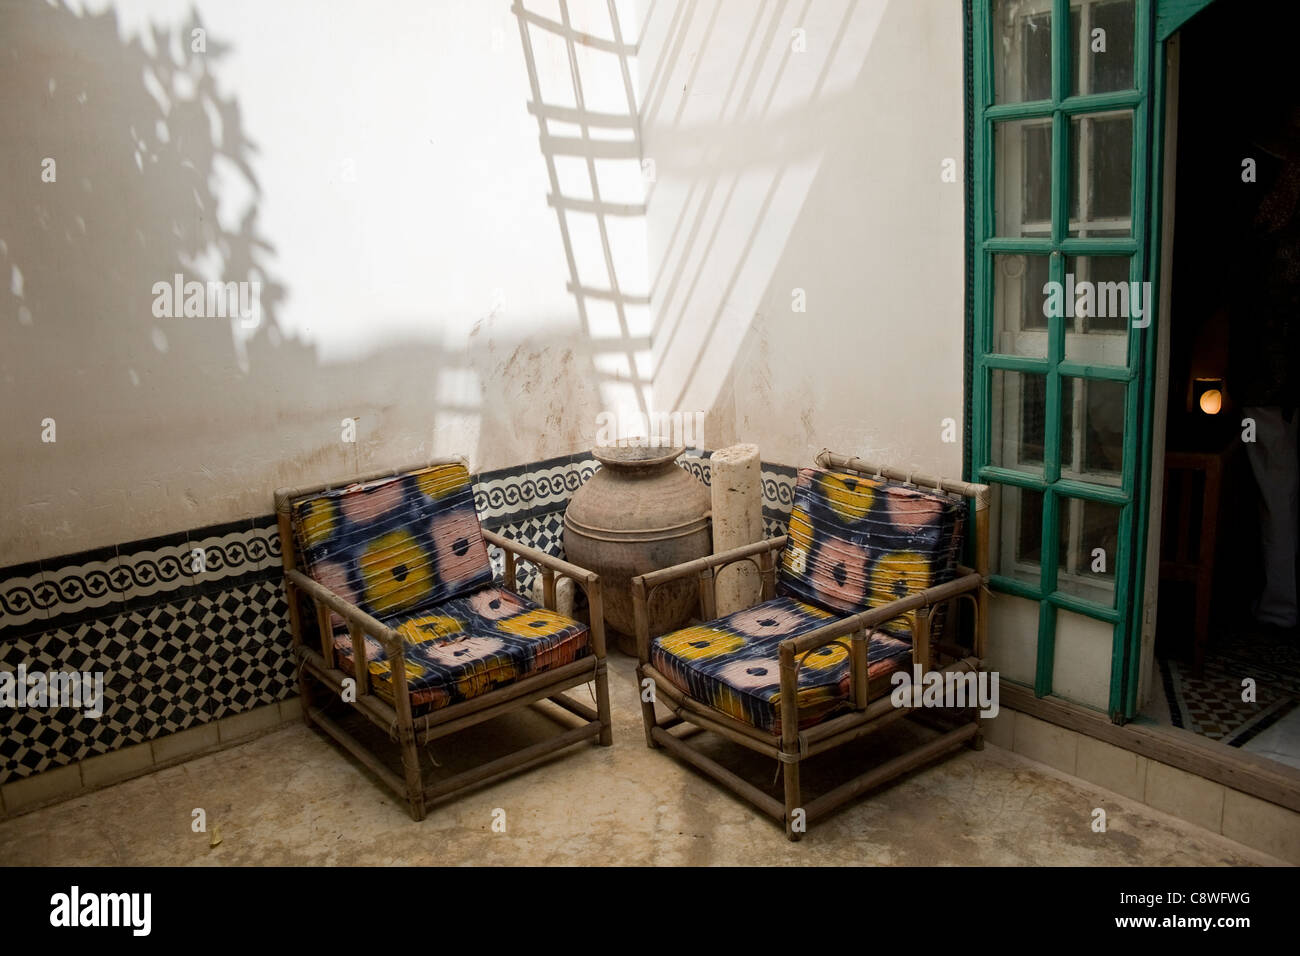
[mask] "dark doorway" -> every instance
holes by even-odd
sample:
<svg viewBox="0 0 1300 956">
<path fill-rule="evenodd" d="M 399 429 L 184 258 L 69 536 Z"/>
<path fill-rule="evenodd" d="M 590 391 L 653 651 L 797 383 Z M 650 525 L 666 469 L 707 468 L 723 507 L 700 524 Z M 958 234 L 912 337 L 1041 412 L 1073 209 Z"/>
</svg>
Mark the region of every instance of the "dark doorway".
<svg viewBox="0 0 1300 956">
<path fill-rule="evenodd" d="M 1300 404 L 1300 90 L 1293 46 L 1298 17 L 1291 3 L 1240 4 L 1217 1 L 1181 30 L 1169 377 L 1157 643 L 1157 690 L 1146 715 L 1258 755 L 1300 766 L 1300 637 L 1295 618 L 1298 460 L 1296 439 Z"/>
</svg>

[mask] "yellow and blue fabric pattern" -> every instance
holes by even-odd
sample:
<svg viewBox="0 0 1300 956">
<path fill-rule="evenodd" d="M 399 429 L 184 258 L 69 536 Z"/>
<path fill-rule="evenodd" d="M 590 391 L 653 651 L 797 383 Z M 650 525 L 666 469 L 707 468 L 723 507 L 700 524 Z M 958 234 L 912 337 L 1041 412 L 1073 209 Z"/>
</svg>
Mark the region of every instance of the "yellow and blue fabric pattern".
<svg viewBox="0 0 1300 956">
<path fill-rule="evenodd" d="M 493 586 L 437 605 L 427 612 L 396 616 L 384 622 L 402 636 L 409 695 L 415 712 L 420 713 L 468 700 L 507 684 L 572 662 L 590 654 L 588 626 L 546 609 L 510 591 Z M 392 703 L 392 665 L 379 641 L 366 637 L 366 653 L 372 685 L 378 695 Z M 346 631 L 333 636 L 338 666 L 347 673 L 353 672 L 352 643 Z"/>
<path fill-rule="evenodd" d="M 681 691 L 731 717 L 775 734 L 780 733 L 779 644 L 846 616 L 887 603 L 950 579 L 955 572 L 963 521 L 962 500 L 894 483 L 805 467 L 798 474 L 786 548 L 782 551 L 777 598 L 708 623 L 674 632 L 652 640 L 651 663 Z M 849 706 L 851 678 L 847 638 L 805 655 L 798 666 L 797 691 L 800 727 L 808 727 Z M 911 619 L 888 621 L 869 638 L 868 679 L 873 682 L 911 663 Z M 937 634 L 942 620 L 937 614 L 933 633 Z"/>
<path fill-rule="evenodd" d="M 788 596 L 778 597 L 703 625 L 686 628 L 654 639 L 651 646 L 651 664 L 683 692 L 733 718 L 778 735 L 781 729 L 781 694 L 778 644 L 835 621 L 840 616 Z M 844 642 L 817 649 L 804 656 L 796 677 L 800 727 L 807 727 L 846 707 L 851 689 L 847 637 Z M 873 680 L 909 662 L 910 642 L 878 634 L 868 644 L 868 676 Z"/>
<path fill-rule="evenodd" d="M 402 635 L 409 695 L 414 709 L 422 713 L 461 702 L 527 676 L 567 664 L 590 654 L 588 627 L 496 586 L 474 503 L 471 480 L 463 464 L 444 464 L 384 479 L 307 496 L 292 503 L 291 512 L 299 563 L 306 574 Z M 392 703 L 392 664 L 379 641 L 366 637 L 366 656 L 373 689 Z M 342 618 L 330 614 L 335 666 L 352 673 L 352 642 Z"/>
<path fill-rule="evenodd" d="M 778 592 L 845 615 L 880 606 L 951 579 L 955 571 L 961 540 L 964 511 L 962 500 L 889 481 L 807 468 L 799 470 L 785 548 L 782 553 Z M 883 629 L 903 638 L 910 632 L 906 620 L 887 622 Z"/>
<path fill-rule="evenodd" d="M 397 613 L 431 605 L 484 587 L 492 582 L 492 571 L 474 503 L 471 480 L 464 465 L 453 463 L 312 495 L 292 503 L 293 522 L 302 570 L 340 596 L 380 620 Z"/>
</svg>

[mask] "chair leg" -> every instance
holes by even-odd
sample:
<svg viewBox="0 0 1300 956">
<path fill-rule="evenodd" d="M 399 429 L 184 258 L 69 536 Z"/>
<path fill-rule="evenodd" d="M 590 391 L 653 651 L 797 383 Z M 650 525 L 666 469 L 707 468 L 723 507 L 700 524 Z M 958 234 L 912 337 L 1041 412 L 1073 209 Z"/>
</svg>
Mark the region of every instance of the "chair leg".
<svg viewBox="0 0 1300 956">
<path fill-rule="evenodd" d="M 607 670 L 606 662 L 602 660 L 598 667 L 595 679 L 597 709 L 601 725 L 601 731 L 597 741 L 600 746 L 609 746 L 613 744 L 612 731 L 612 721 L 609 697 Z"/>
<path fill-rule="evenodd" d="M 406 792 L 411 818 L 417 822 L 422 820 L 426 814 L 422 771 L 420 765 L 419 746 L 412 728 L 408 726 L 401 730 L 400 740 L 403 766 L 406 780 Z"/>
<path fill-rule="evenodd" d="M 659 749 L 660 745 L 653 738 L 652 729 L 658 725 L 655 710 L 655 704 L 653 700 L 646 700 L 646 693 L 643 685 L 645 678 L 639 665 L 636 670 L 637 686 L 637 692 L 640 699 L 646 743 L 649 749 Z"/>
<path fill-rule="evenodd" d="M 972 750 L 981 751 L 984 749 L 984 736 L 982 728 L 982 720 L 977 711 L 974 720 L 976 727 L 976 733 L 969 739 L 968 744 Z"/>
<path fill-rule="evenodd" d="M 806 819 L 801 808 L 801 795 L 799 761 L 797 755 L 794 761 L 783 764 L 783 778 L 785 794 L 785 823 L 787 839 L 795 843 L 801 839 L 806 828 Z M 800 819 L 796 820 L 796 811 L 799 811 Z"/>
<path fill-rule="evenodd" d="M 313 699 L 312 694 L 312 688 L 306 670 L 301 659 L 299 659 L 297 670 L 297 679 L 300 695 L 301 711 L 304 724 L 310 728 L 313 724 L 311 713 Z"/>
</svg>

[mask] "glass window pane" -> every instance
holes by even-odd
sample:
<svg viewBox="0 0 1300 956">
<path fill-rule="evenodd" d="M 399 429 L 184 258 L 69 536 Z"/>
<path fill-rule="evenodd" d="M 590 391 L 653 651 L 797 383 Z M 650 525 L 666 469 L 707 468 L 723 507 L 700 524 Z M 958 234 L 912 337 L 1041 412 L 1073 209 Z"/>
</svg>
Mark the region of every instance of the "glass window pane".
<svg viewBox="0 0 1300 956">
<path fill-rule="evenodd" d="M 1035 119 L 1002 122 L 995 125 L 995 175 L 996 179 L 995 234 L 999 236 L 1050 237 L 1051 232 L 1051 150 L 1052 132 L 1050 120 Z"/>
<path fill-rule="evenodd" d="M 1003 354 L 1046 358 L 1048 345 L 1043 288 L 1048 281 L 1050 257 L 1045 255 L 996 254 L 993 258 L 994 313 L 994 339 L 991 351 Z"/>
<path fill-rule="evenodd" d="M 990 624 L 987 635 L 987 651 L 988 669 L 998 671 L 1002 679 L 1032 686 L 1035 678 L 1039 630 L 1040 605 L 1038 601 L 995 591 L 990 594 L 988 611 Z"/>
<path fill-rule="evenodd" d="M 1069 184 L 1070 236 L 1130 235 L 1131 230 L 1133 119 L 1131 110 L 1113 113 L 1084 115 L 1071 118 L 1069 138 L 1070 179 Z"/>
<path fill-rule="evenodd" d="M 1067 257 L 1063 305 L 1072 315 L 1067 314 L 1065 321 L 1066 334 L 1065 359 L 1085 364 L 1126 367 L 1128 363 L 1128 331 L 1133 320 L 1146 317 L 1145 287 L 1130 282 L 1131 259 L 1127 257 L 1111 256 Z"/>
<path fill-rule="evenodd" d="M 1043 475 L 1044 433 L 1046 389 L 1046 375 L 995 369 L 991 371 L 991 438 L 990 461 L 992 465 L 1039 476 Z"/>
<path fill-rule="evenodd" d="M 1051 0 L 995 0 L 992 6 L 992 38 L 996 103 L 1024 102 L 1051 98 Z"/>
<path fill-rule="evenodd" d="M 1105 483 L 1122 482 L 1126 386 L 1123 382 L 1092 380 L 1079 383 L 1084 389 L 1084 398 L 1082 403 L 1083 421 L 1082 433 L 1083 475 L 1089 479 Z"/>
<path fill-rule="evenodd" d="M 1118 557 L 1117 548 L 1121 507 L 1110 504 L 1063 496 L 1058 499 L 1060 532 L 1057 583 L 1057 590 L 1113 608 L 1115 600 L 1115 567 Z"/>
<path fill-rule="evenodd" d="M 1109 704 L 1114 634 L 1114 625 L 1058 607 L 1056 614 L 1052 687 L 1052 695 L 1105 711 Z"/>
<path fill-rule="evenodd" d="M 1125 409 L 1125 384 L 1121 382 L 1062 378 L 1062 477 L 1118 487 L 1122 481 Z"/>
<path fill-rule="evenodd" d="M 991 488 L 991 570 L 995 574 L 1022 581 L 1036 589 L 1041 585 L 1041 552 L 1043 496 L 1041 492 L 1009 485 L 994 483 Z"/>
<path fill-rule="evenodd" d="M 1073 64 L 1072 94 L 1099 93 L 1131 89 L 1134 85 L 1134 0 L 1071 0 L 1070 23 Z"/>
</svg>

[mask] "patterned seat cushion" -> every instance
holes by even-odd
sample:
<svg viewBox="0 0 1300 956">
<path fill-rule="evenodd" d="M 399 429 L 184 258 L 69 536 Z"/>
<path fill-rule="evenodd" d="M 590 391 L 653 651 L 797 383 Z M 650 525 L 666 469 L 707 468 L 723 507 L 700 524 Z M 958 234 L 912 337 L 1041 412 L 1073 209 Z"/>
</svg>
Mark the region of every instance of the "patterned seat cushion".
<svg viewBox="0 0 1300 956">
<path fill-rule="evenodd" d="M 650 662 L 681 691 L 731 717 L 775 734 L 780 734 L 779 642 L 801 635 L 834 621 L 840 616 L 785 595 L 705 624 L 682 629 L 652 640 Z M 805 657 L 798 673 L 798 705 L 802 727 L 811 726 L 849 705 L 850 667 L 846 642 L 817 649 Z M 868 643 L 868 678 L 875 679 L 910 664 L 910 641 L 877 633 Z"/>
<path fill-rule="evenodd" d="M 406 675 L 413 708 L 418 714 L 468 700 L 510 683 L 578 660 L 589 654 L 589 627 L 501 588 L 489 587 L 418 612 L 392 615 L 382 622 L 399 632 L 404 642 Z M 381 643 L 367 636 L 366 652 L 373 689 L 384 699 L 393 702 L 391 664 Z M 333 636 L 338 667 L 350 674 L 353 670 L 351 638 L 344 629 Z"/>
<path fill-rule="evenodd" d="M 905 486 L 900 483 L 808 468 L 799 471 L 788 529 L 788 542 L 782 553 L 778 592 L 839 614 L 851 614 L 882 605 L 953 578 L 961 541 L 964 511 L 962 500 Z M 910 624 L 902 619 L 884 624 L 884 630 L 898 637 L 910 636 Z M 936 637 L 941 625 L 942 605 L 933 622 Z"/>
<path fill-rule="evenodd" d="M 429 607 L 488 586 L 494 579 L 475 507 L 469 473 L 461 463 L 434 466 L 401 475 L 306 496 L 291 503 L 291 519 L 300 567 L 306 574 L 379 620 Z M 334 628 L 342 627 L 342 619 L 333 615 Z"/>
</svg>

